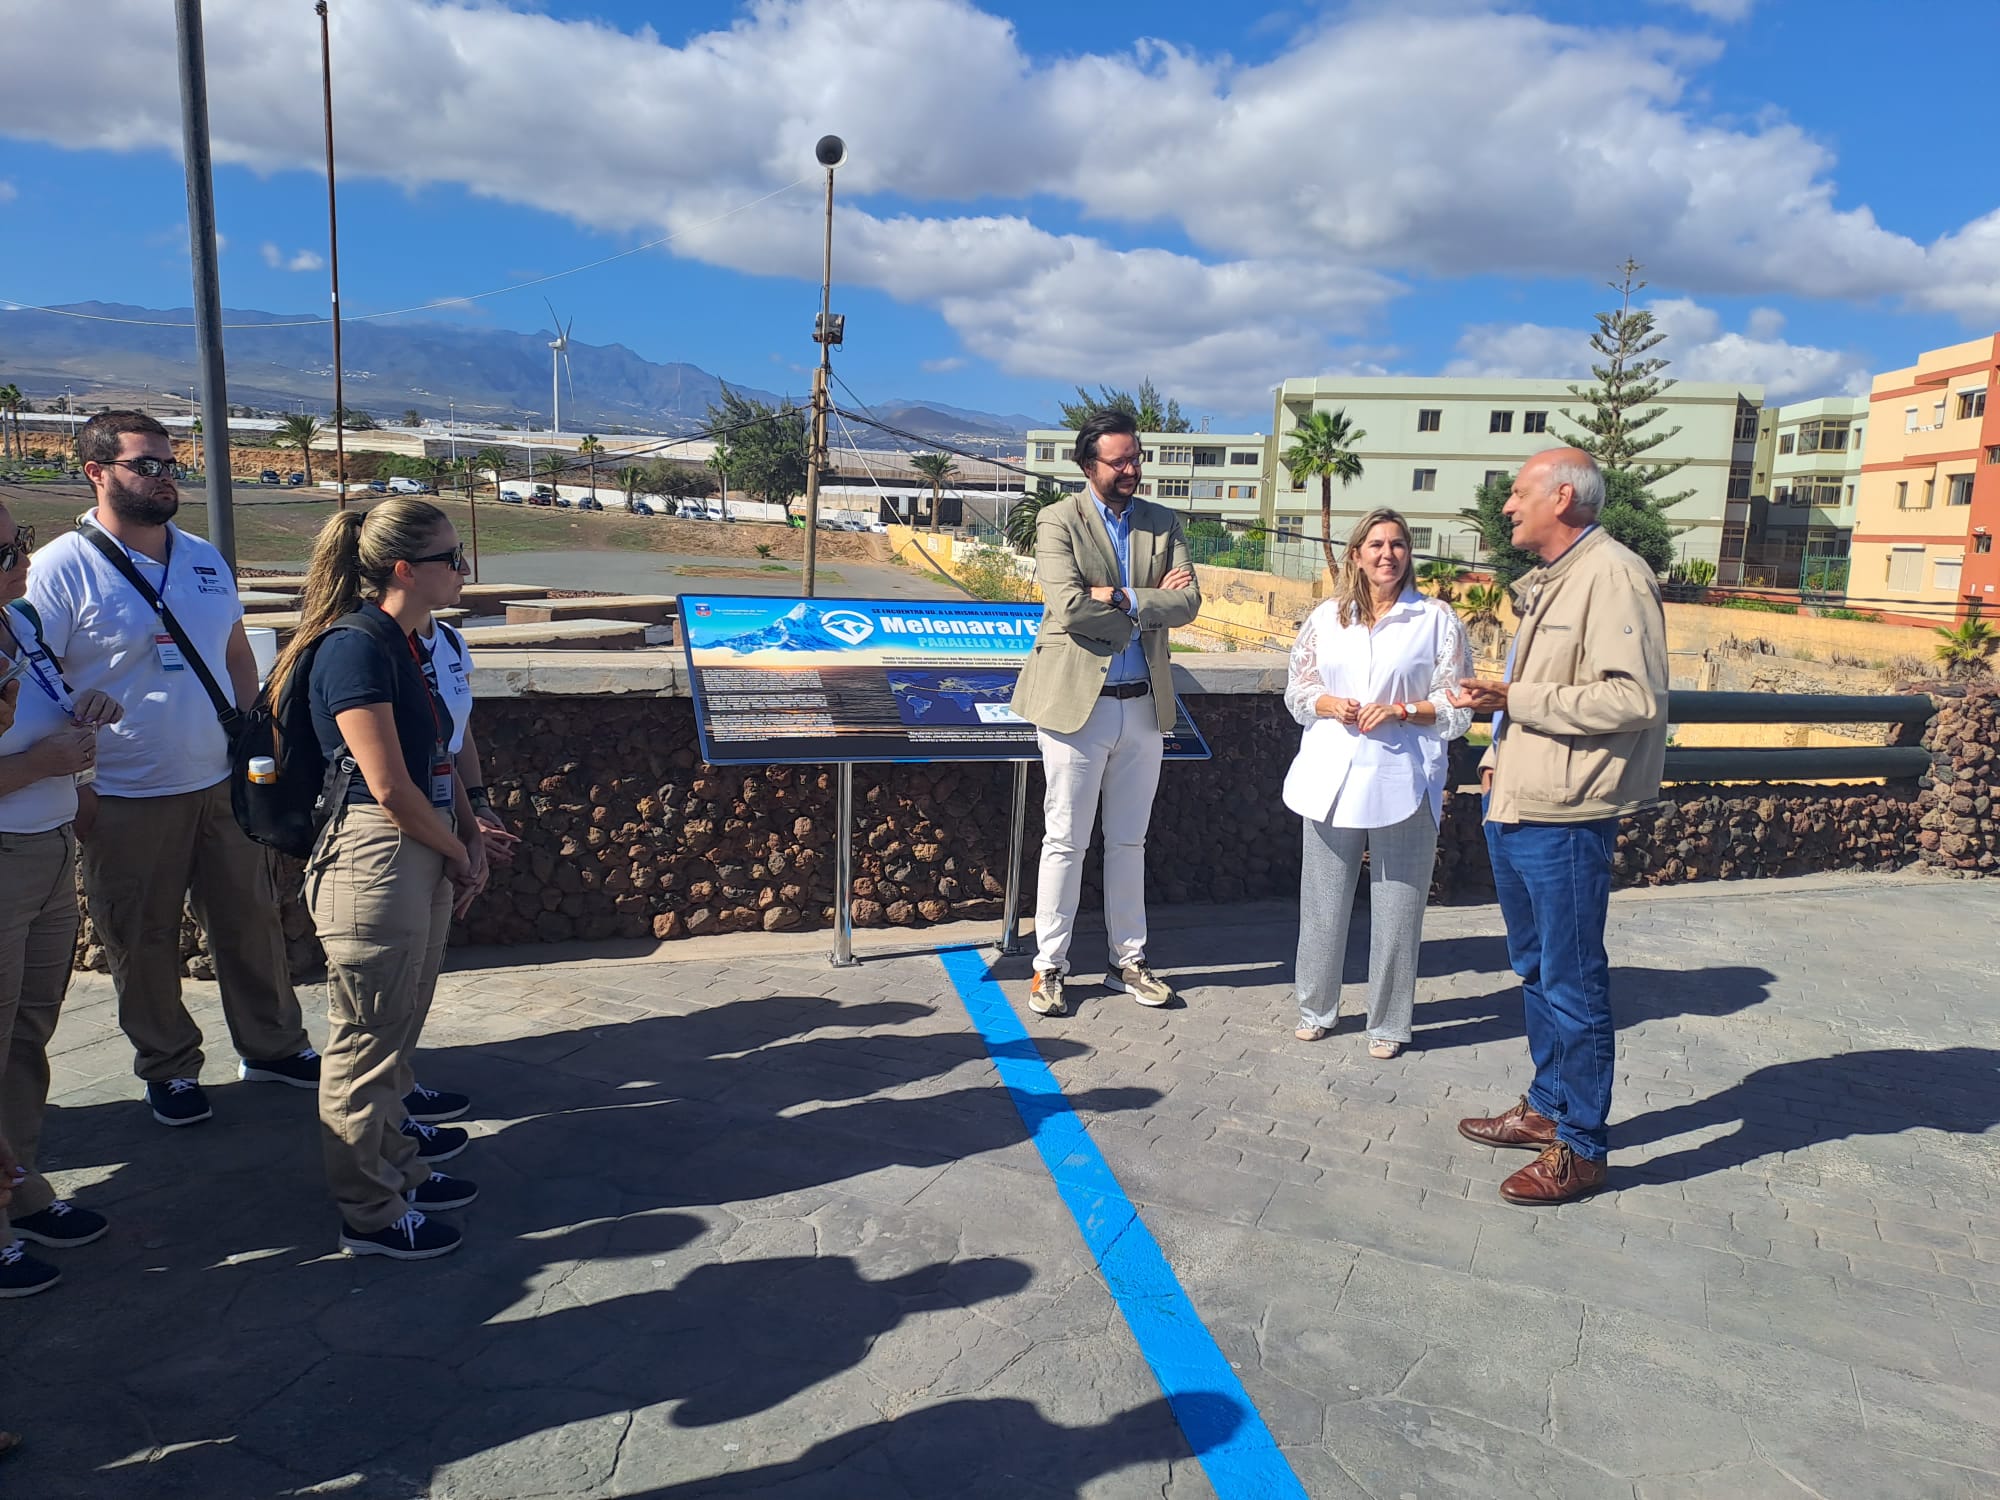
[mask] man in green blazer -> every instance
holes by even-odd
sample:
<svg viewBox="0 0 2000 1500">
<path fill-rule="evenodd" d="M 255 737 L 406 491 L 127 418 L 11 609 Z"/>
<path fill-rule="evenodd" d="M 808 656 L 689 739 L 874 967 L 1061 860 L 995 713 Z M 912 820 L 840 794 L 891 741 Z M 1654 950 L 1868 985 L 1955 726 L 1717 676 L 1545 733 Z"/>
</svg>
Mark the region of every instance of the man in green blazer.
<svg viewBox="0 0 2000 1500">
<path fill-rule="evenodd" d="M 1068 1011 L 1063 989 L 1081 884 L 1083 856 L 1102 802 L 1104 903 L 1110 951 L 1108 983 L 1149 1006 L 1167 1006 L 1176 996 L 1145 962 L 1144 845 L 1161 767 L 1164 735 L 1175 722 L 1168 635 L 1196 618 L 1201 600 L 1181 523 L 1173 511 L 1138 496 L 1143 455 L 1135 421 L 1121 412 L 1100 412 L 1080 427 L 1073 455 L 1089 487 L 1045 508 L 1038 517 L 1036 563 L 1046 611 L 1029 661 L 1021 673 L 1011 707 L 1035 725 L 1047 783 L 1035 922 L 1037 946 L 1029 1005 L 1039 1015 L 1061 1016 Z"/>
</svg>

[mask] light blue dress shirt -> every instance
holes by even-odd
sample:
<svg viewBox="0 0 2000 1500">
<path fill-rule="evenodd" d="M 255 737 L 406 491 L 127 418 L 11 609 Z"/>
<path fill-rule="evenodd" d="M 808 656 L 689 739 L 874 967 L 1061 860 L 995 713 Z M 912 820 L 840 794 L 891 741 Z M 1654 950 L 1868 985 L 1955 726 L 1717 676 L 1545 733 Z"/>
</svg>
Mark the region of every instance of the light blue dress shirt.
<svg viewBox="0 0 2000 1500">
<path fill-rule="evenodd" d="M 1106 528 L 1119 564 L 1121 584 L 1132 607 L 1127 612 L 1137 625 L 1137 616 L 1131 574 L 1132 502 L 1128 502 L 1122 515 L 1113 512 L 1092 488 L 1090 493 Z M 1119 685 L 1149 680 L 1149 673 L 1139 632 L 1135 629 L 1131 641 L 1112 660 L 1106 680 L 1107 685 Z"/>
</svg>

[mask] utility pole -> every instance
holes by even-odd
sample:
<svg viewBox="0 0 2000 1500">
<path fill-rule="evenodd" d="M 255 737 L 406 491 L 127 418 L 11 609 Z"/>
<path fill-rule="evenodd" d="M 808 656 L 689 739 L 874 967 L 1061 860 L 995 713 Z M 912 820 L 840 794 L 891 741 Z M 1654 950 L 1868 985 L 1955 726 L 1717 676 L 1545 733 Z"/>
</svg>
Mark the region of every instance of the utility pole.
<svg viewBox="0 0 2000 1500">
<path fill-rule="evenodd" d="M 228 418 L 205 69 L 201 0 L 177 0 L 175 5 L 194 307 L 201 374 L 203 463 L 207 479 L 210 539 L 233 571 L 237 562 L 230 465 Z"/>
<path fill-rule="evenodd" d="M 334 390 L 334 419 L 339 508 L 345 509 L 347 504 L 347 477 L 344 448 L 344 394 L 339 296 L 337 218 L 335 176 L 335 161 L 328 0 L 316 0 L 315 9 L 320 23 L 323 82 L 324 125 L 328 202 Z"/>
<path fill-rule="evenodd" d="M 830 134 L 816 142 L 815 157 L 826 171 L 822 304 L 813 335 L 821 350 L 812 385 L 812 413 L 806 479 L 803 597 L 811 598 L 815 593 L 818 508 L 822 474 L 828 463 L 828 422 L 830 407 L 830 349 L 843 341 L 844 321 L 830 313 L 830 291 L 835 169 L 847 159 L 843 140 Z"/>
</svg>

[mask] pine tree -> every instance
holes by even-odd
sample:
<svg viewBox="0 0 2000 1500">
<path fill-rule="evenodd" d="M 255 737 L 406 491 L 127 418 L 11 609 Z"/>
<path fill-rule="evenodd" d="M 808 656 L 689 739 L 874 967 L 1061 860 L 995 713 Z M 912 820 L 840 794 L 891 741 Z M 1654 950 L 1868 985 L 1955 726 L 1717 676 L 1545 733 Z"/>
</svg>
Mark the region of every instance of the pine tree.
<svg viewBox="0 0 2000 1500">
<path fill-rule="evenodd" d="M 1642 457 L 1680 432 L 1680 427 L 1645 434 L 1641 431 L 1666 413 L 1666 407 L 1651 403 L 1678 382 L 1660 374 L 1671 361 L 1650 354 L 1667 336 L 1656 328 L 1652 312 L 1632 307 L 1632 296 L 1648 284 L 1635 278 L 1642 267 L 1630 258 L 1621 266 L 1622 282 L 1608 284 L 1622 296 L 1619 310 L 1597 313 L 1598 328 L 1590 344 L 1605 362 L 1591 365 L 1596 384 L 1586 388 L 1570 385 L 1571 394 L 1591 408 L 1581 417 L 1564 407 L 1560 415 L 1583 431 L 1570 437 L 1575 446 L 1592 455 L 1607 473 L 1629 471 L 1657 509 L 1664 510 L 1694 493 L 1691 489 L 1669 496 L 1654 494 L 1654 487 L 1686 465 L 1685 459 L 1655 464 Z"/>
</svg>

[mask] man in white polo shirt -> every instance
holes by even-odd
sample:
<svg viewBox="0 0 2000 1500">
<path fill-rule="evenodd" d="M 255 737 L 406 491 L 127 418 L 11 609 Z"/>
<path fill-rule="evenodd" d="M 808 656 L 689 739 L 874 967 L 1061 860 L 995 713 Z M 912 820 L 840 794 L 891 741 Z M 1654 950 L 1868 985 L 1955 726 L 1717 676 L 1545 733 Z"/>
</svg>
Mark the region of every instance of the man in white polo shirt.
<svg viewBox="0 0 2000 1500">
<path fill-rule="evenodd" d="M 47 640 L 75 691 L 100 690 L 126 706 L 123 721 L 100 734 L 94 798 L 86 791 L 77 819 L 85 897 L 116 986 L 120 1024 L 137 1051 L 135 1067 L 154 1117 L 165 1125 L 193 1125 L 213 1115 L 199 1084 L 203 1036 L 182 1002 L 179 941 L 183 900 L 189 901 L 206 934 L 242 1078 L 317 1090 L 319 1069 L 288 974 L 275 887 L 266 853 L 240 832 L 230 806 L 228 738 L 213 700 L 151 599 L 93 542 L 90 531 L 106 538 L 177 620 L 208 673 L 235 708 L 253 703 L 259 683 L 233 575 L 217 550 L 171 523 L 180 503 L 167 430 L 145 414 L 127 411 L 95 415 L 78 433 L 78 453 L 98 503 L 74 531 L 37 553 L 28 591 Z"/>
</svg>

